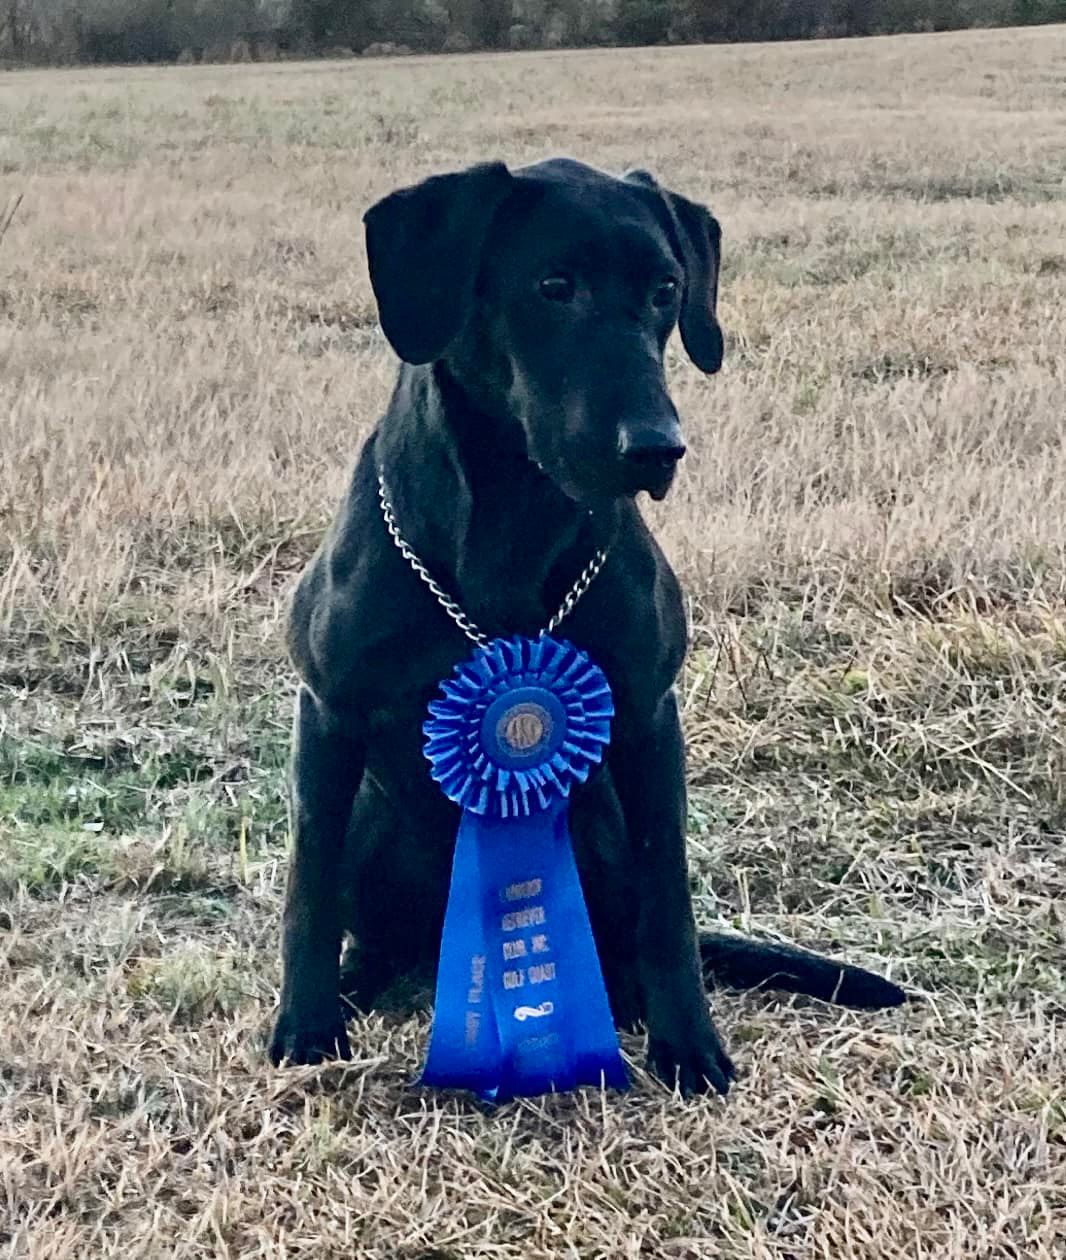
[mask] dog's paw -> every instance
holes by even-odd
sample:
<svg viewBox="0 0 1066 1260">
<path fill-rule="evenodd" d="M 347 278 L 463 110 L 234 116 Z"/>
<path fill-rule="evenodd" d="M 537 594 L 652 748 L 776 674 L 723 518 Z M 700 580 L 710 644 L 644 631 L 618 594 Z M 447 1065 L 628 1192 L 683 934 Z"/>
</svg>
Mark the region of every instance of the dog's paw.
<svg viewBox="0 0 1066 1260">
<path fill-rule="evenodd" d="M 310 1065 L 329 1060 L 350 1060 L 352 1056 L 344 1020 L 339 1011 L 334 1019 L 317 1022 L 301 1022 L 283 1013 L 278 1016 L 269 1048 L 269 1057 L 276 1067 L 284 1062 L 294 1065 Z"/>
<path fill-rule="evenodd" d="M 682 1032 L 659 1036 L 649 1033 L 648 1068 L 669 1086 L 678 1089 L 683 1097 L 714 1091 L 725 1097 L 736 1074 L 734 1066 L 723 1046 L 711 1019 L 709 1015 Z"/>
</svg>

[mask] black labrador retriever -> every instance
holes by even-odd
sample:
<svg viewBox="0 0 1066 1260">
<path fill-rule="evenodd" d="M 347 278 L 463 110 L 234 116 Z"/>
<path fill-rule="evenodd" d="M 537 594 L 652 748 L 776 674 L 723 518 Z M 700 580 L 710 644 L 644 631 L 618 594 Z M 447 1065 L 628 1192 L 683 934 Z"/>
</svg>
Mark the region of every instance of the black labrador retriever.
<svg viewBox="0 0 1066 1260">
<path fill-rule="evenodd" d="M 614 1019 L 620 1027 L 646 1025 L 652 1070 L 683 1092 L 726 1091 L 734 1071 L 709 1014 L 704 979 L 745 987 L 767 984 L 861 1008 L 901 1003 L 902 990 L 870 972 L 802 951 L 722 933 L 696 933 L 687 875 L 684 750 L 674 686 L 687 643 L 680 586 L 636 507 L 639 491 L 663 499 L 686 447 L 664 377 L 663 350 L 676 325 L 690 359 L 707 374 L 721 366 L 724 340 L 716 315 L 721 229 L 706 208 L 662 188 L 645 171 L 614 177 L 562 158 L 513 171 L 498 161 L 435 177 L 386 197 L 365 214 L 369 268 L 383 331 L 403 363 L 387 412 L 365 445 L 337 518 L 295 592 L 288 642 L 300 676 L 292 771 L 294 850 L 285 907 L 281 1006 L 270 1050 L 274 1062 L 309 1063 L 350 1054 L 339 992 L 365 1011 L 406 975 L 432 979 L 440 944 L 459 811 L 430 778 L 421 733 L 427 703 L 471 646 L 389 534 L 379 494 L 384 484 L 396 529 L 438 584 L 486 635 L 538 634 L 599 549 L 607 560 L 558 630 L 604 668 L 617 706 L 605 765 L 571 800 L 574 847 Z M 355 938 L 341 974 L 340 945 L 345 932 Z"/>
</svg>

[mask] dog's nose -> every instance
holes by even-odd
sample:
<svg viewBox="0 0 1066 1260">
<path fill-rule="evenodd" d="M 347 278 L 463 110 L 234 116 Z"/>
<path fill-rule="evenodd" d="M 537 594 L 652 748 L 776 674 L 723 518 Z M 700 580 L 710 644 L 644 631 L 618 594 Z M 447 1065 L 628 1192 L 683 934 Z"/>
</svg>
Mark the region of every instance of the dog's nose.
<svg viewBox="0 0 1066 1260">
<path fill-rule="evenodd" d="M 619 454 L 628 462 L 636 467 L 645 466 L 663 467 L 675 464 L 684 456 L 686 448 L 682 441 L 679 427 L 675 422 L 665 427 L 622 427 L 619 436 Z"/>
</svg>

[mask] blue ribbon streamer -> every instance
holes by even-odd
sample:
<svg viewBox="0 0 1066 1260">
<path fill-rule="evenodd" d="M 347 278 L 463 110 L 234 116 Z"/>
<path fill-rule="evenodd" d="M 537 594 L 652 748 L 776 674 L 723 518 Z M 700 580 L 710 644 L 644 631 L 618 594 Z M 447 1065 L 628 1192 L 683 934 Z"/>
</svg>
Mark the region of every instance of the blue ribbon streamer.
<svg viewBox="0 0 1066 1260">
<path fill-rule="evenodd" d="M 496 640 L 457 667 L 455 678 L 444 683 L 425 728 L 431 772 L 450 798 L 462 805 L 440 955 L 433 1026 L 422 1082 L 431 1086 L 468 1088 L 490 1102 L 590 1085 L 626 1088 L 628 1084 L 574 858 L 568 826 L 568 798 L 572 783 L 584 781 L 606 746 L 613 707 L 604 674 L 577 648 L 544 635 L 539 639 Z"/>
</svg>

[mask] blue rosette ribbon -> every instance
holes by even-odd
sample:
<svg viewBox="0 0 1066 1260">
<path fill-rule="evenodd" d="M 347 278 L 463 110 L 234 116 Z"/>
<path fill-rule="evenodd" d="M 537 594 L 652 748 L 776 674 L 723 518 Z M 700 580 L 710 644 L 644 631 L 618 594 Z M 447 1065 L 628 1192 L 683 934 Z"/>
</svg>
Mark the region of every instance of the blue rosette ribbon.
<svg viewBox="0 0 1066 1260">
<path fill-rule="evenodd" d="M 432 703 L 423 728 L 432 777 L 462 810 L 442 938 L 432 1033 L 421 1082 L 430 1086 L 467 1088 L 491 1102 L 590 1085 L 625 1088 L 628 1084 L 567 828 L 569 794 L 601 760 L 609 738 L 613 704 L 606 676 L 582 650 L 545 634 L 536 639 L 520 637 L 493 640 L 457 667 Z"/>
</svg>

